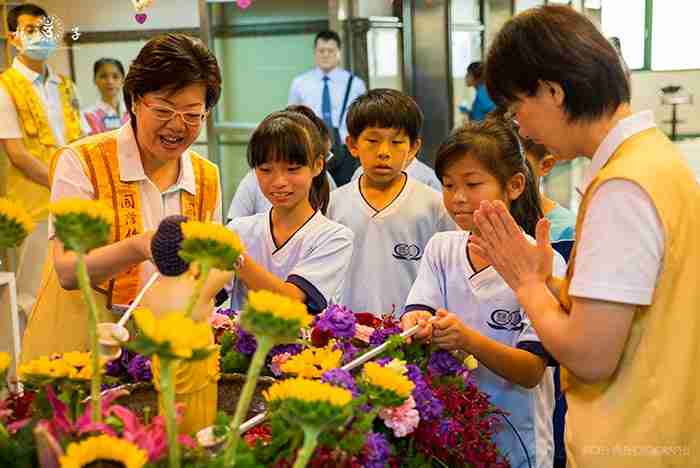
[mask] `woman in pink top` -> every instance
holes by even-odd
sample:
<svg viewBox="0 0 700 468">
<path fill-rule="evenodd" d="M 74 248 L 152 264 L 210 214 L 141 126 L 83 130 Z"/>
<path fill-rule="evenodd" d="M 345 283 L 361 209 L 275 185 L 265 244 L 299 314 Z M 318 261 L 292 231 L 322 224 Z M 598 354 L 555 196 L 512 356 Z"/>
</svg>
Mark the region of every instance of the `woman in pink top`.
<svg viewBox="0 0 700 468">
<path fill-rule="evenodd" d="M 109 58 L 102 58 L 94 63 L 94 80 L 100 94 L 100 98 L 96 104 L 83 112 L 84 116 L 90 127 L 91 134 L 95 134 L 110 131 L 118 128 L 128 121 L 129 117 L 122 99 L 122 90 L 125 74 L 124 68 L 120 60 Z"/>
</svg>

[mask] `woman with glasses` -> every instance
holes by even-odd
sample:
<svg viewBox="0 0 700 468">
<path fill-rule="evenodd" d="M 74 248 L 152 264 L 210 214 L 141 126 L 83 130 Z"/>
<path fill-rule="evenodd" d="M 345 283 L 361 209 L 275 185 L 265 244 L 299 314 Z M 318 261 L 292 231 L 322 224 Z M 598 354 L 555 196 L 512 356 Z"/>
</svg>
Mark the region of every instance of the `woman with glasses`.
<svg viewBox="0 0 700 468">
<path fill-rule="evenodd" d="M 106 312 L 116 306 L 128 305 L 155 270 L 151 261 L 151 237 L 162 219 L 178 213 L 192 219 L 222 221 L 221 192 L 217 167 L 192 151 L 190 147 L 195 141 L 209 112 L 219 99 L 221 88 L 221 76 L 216 58 L 200 41 L 182 34 L 168 34 L 154 38 L 146 44 L 130 67 L 124 83 L 124 100 L 131 120 L 117 130 L 85 138 L 59 151 L 52 161 L 50 174 L 52 202 L 67 198 L 98 199 L 115 211 L 110 244 L 90 252 L 85 258 L 100 307 Z M 80 295 L 76 277 L 76 254 L 66 251 L 49 224 L 50 254 L 45 268 L 41 289 L 24 337 L 22 361 L 57 352 L 88 349 L 87 312 Z M 108 312 L 102 320 L 114 319 Z"/>
</svg>

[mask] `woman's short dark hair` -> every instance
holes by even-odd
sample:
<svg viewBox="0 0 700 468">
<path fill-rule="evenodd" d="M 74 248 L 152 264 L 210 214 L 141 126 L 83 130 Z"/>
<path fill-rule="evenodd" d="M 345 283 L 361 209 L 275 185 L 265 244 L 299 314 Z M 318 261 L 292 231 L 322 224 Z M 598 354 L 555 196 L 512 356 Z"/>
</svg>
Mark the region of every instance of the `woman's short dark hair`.
<svg viewBox="0 0 700 468">
<path fill-rule="evenodd" d="M 469 122 L 451 132 L 438 149 L 434 166 L 437 177 L 442 182 L 446 172 L 452 164 L 466 157 L 475 158 L 490 174 L 496 178 L 503 189 L 514 175 L 521 173 L 525 176 L 525 186 L 521 195 L 510 203 L 510 213 L 525 232 L 534 237 L 536 224 L 543 215 L 540 203 L 539 191 L 535 183 L 533 170 L 523 152 L 522 145 L 515 129 L 498 116 L 489 116 L 485 120 Z"/>
<path fill-rule="evenodd" d="M 347 124 L 348 132 L 352 138 L 357 139 L 367 127 L 391 128 L 405 131 L 413 145 L 420 136 L 423 123 L 423 113 L 413 98 L 397 90 L 385 88 L 377 88 L 369 91 L 357 98 L 350 106 L 347 115 Z"/>
<path fill-rule="evenodd" d="M 558 83 L 565 92 L 564 107 L 570 121 L 590 121 L 614 112 L 621 104 L 630 102 L 630 88 L 621 62 L 615 49 L 588 18 L 569 7 L 561 6 L 544 6 L 530 9 L 514 17 L 505 24 L 497 35 L 489 51 L 485 68 L 485 81 L 489 94 L 496 103 L 506 105 L 517 100 L 516 94 L 535 95 L 542 80 Z"/>
<path fill-rule="evenodd" d="M 19 17 L 23 15 L 27 15 L 35 17 L 48 17 L 47 11 L 37 5 L 26 3 L 28 4 L 22 4 L 11 9 L 7 15 L 7 23 L 8 31 L 13 33 L 17 31 Z"/>
<path fill-rule="evenodd" d="M 125 70 L 122 63 L 118 59 L 110 58 L 101 58 L 94 63 L 93 70 L 94 78 L 96 78 L 99 71 L 103 66 L 108 65 L 113 65 L 118 69 L 122 76 L 122 78 L 125 77 Z"/>
<path fill-rule="evenodd" d="M 309 202 L 313 208 L 325 214 L 329 201 L 330 188 L 326 173 L 324 147 L 317 126 L 305 115 L 296 111 L 285 110 L 273 113 L 267 116 L 258 126 L 251 137 L 248 147 L 247 158 L 249 166 L 255 168 L 266 163 L 276 161 L 283 161 L 304 166 L 312 166 L 319 159 L 324 162 L 322 171 L 313 179 L 309 197 Z"/>
<path fill-rule="evenodd" d="M 136 120 L 132 110 L 132 104 L 134 100 L 143 97 L 146 93 L 164 90 L 178 91 L 193 83 L 203 83 L 206 87 L 206 110 L 211 109 L 217 103 L 221 93 L 221 73 L 215 56 L 200 40 L 180 33 L 169 33 L 152 38 L 141 50 L 130 67 L 124 83 L 124 100 L 131 117 L 132 124 L 135 125 Z"/>
</svg>

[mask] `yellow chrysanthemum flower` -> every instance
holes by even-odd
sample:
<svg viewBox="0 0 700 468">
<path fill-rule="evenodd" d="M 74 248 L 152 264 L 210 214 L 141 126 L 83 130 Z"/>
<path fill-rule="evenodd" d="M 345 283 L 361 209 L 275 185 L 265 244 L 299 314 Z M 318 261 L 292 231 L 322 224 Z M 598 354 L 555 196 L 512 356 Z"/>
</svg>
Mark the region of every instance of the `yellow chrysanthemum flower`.
<svg viewBox="0 0 700 468">
<path fill-rule="evenodd" d="M 349 404 L 352 400 L 352 393 L 348 390 L 329 384 L 314 380 L 310 380 L 301 378 L 295 378 L 291 379 L 287 379 L 272 385 L 268 390 L 263 392 L 266 399 L 270 402 L 277 400 L 295 399 L 301 401 L 309 403 L 326 403 L 338 407 L 343 407 Z"/>
<path fill-rule="evenodd" d="M 407 398 L 411 393 L 414 387 L 413 382 L 405 376 L 388 367 L 383 367 L 375 362 L 369 362 L 363 366 L 363 379 L 369 384 L 385 390 L 389 390 L 403 398 Z"/>
<path fill-rule="evenodd" d="M 17 245 L 33 230 L 34 224 L 28 213 L 20 206 L 8 199 L 4 198 L 0 198 L 0 247 L 13 247 Z"/>
<path fill-rule="evenodd" d="M 283 372 L 295 375 L 295 376 L 305 378 L 320 378 L 326 371 L 340 367 L 343 352 L 339 349 L 334 349 L 334 344 L 332 341 L 329 345 L 323 348 L 309 348 L 298 354 L 291 357 L 285 362 L 280 367 Z"/>
<path fill-rule="evenodd" d="M 79 352 L 75 351 L 73 352 L 67 352 L 60 356 L 64 361 L 74 367 L 83 367 L 91 365 L 91 352 Z"/>
<path fill-rule="evenodd" d="M 45 356 L 43 356 L 19 367 L 19 374 L 21 379 L 42 378 L 49 378 L 53 379 L 66 378 L 74 378 L 79 371 L 61 359 L 56 359 L 52 360 Z"/>
<path fill-rule="evenodd" d="M 210 222 L 188 221 L 181 224 L 181 228 L 184 240 L 208 240 L 216 242 L 229 247 L 238 252 L 243 251 L 243 245 L 239 237 L 232 231 L 220 224 Z"/>
<path fill-rule="evenodd" d="M 52 214 L 57 218 L 65 215 L 76 214 L 74 215 L 83 214 L 94 219 L 111 225 L 114 214 L 113 210 L 102 203 L 98 201 L 75 198 L 67 198 L 50 204 L 49 209 Z"/>
<path fill-rule="evenodd" d="M 0 375 L 2 375 L 8 368 L 11 361 L 11 357 L 10 357 L 9 353 L 4 352 L 0 352 Z"/>
<path fill-rule="evenodd" d="M 264 290 L 258 291 L 250 291 L 248 295 L 248 306 L 258 312 L 268 313 L 279 319 L 299 322 L 300 327 L 306 327 L 311 323 L 312 317 L 308 312 L 306 306 L 302 303 L 287 297 Z"/>
<path fill-rule="evenodd" d="M 467 368 L 469 371 L 476 369 L 478 366 L 478 362 L 476 358 L 472 355 L 470 354 L 464 359 L 463 363 Z"/>
<path fill-rule="evenodd" d="M 126 468 L 141 468 L 146 465 L 148 460 L 147 453 L 135 445 L 125 440 L 106 435 L 99 435 L 101 436 L 92 437 L 79 442 L 69 444 L 65 454 L 59 459 L 61 468 L 81 468 L 97 461 L 112 461 L 120 463 Z"/>
<path fill-rule="evenodd" d="M 107 243 L 109 239 L 111 225 L 113 221 L 114 214 L 113 210 L 99 201 L 73 198 L 68 198 L 51 204 L 48 209 L 54 216 L 54 227 L 56 236 L 63 244 L 67 251 L 86 253 Z"/>
<path fill-rule="evenodd" d="M 211 331 L 207 322 L 197 322 L 187 317 L 181 312 L 172 312 L 165 315 L 161 318 L 156 318 L 150 309 L 138 308 L 134 313 L 134 317 L 141 332 L 150 339 L 158 344 L 169 343 L 172 352 L 176 357 L 186 359 L 192 357 L 193 351 L 207 349 L 211 344 Z"/>
</svg>

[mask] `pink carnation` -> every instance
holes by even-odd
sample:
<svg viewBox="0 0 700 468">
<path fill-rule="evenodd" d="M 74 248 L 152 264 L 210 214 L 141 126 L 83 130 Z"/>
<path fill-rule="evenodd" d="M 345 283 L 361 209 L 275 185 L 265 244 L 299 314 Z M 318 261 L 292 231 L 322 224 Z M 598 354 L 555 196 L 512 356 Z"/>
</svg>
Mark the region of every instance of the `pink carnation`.
<svg viewBox="0 0 700 468">
<path fill-rule="evenodd" d="M 209 323 L 213 328 L 218 330 L 221 329 L 229 330 L 233 328 L 233 322 L 228 316 L 214 312 L 209 318 Z"/>
<path fill-rule="evenodd" d="M 375 330 L 373 327 L 362 325 L 358 323 L 356 326 L 356 332 L 354 338 L 364 342 L 369 343 L 371 336 Z"/>
<path fill-rule="evenodd" d="M 271 359 L 270 368 L 273 374 L 277 377 L 281 376 L 283 372 L 282 373 L 281 366 L 293 355 L 287 352 L 285 352 L 276 355 Z"/>
<path fill-rule="evenodd" d="M 237 6 L 242 9 L 246 9 L 247 8 L 252 4 L 252 0 L 236 0 Z"/>
<path fill-rule="evenodd" d="M 415 408 L 416 404 L 412 396 L 410 396 L 400 407 L 386 408 L 379 411 L 379 416 L 384 422 L 386 426 L 393 430 L 396 437 L 403 437 L 413 432 L 418 426 L 420 419 L 419 413 Z"/>
</svg>

